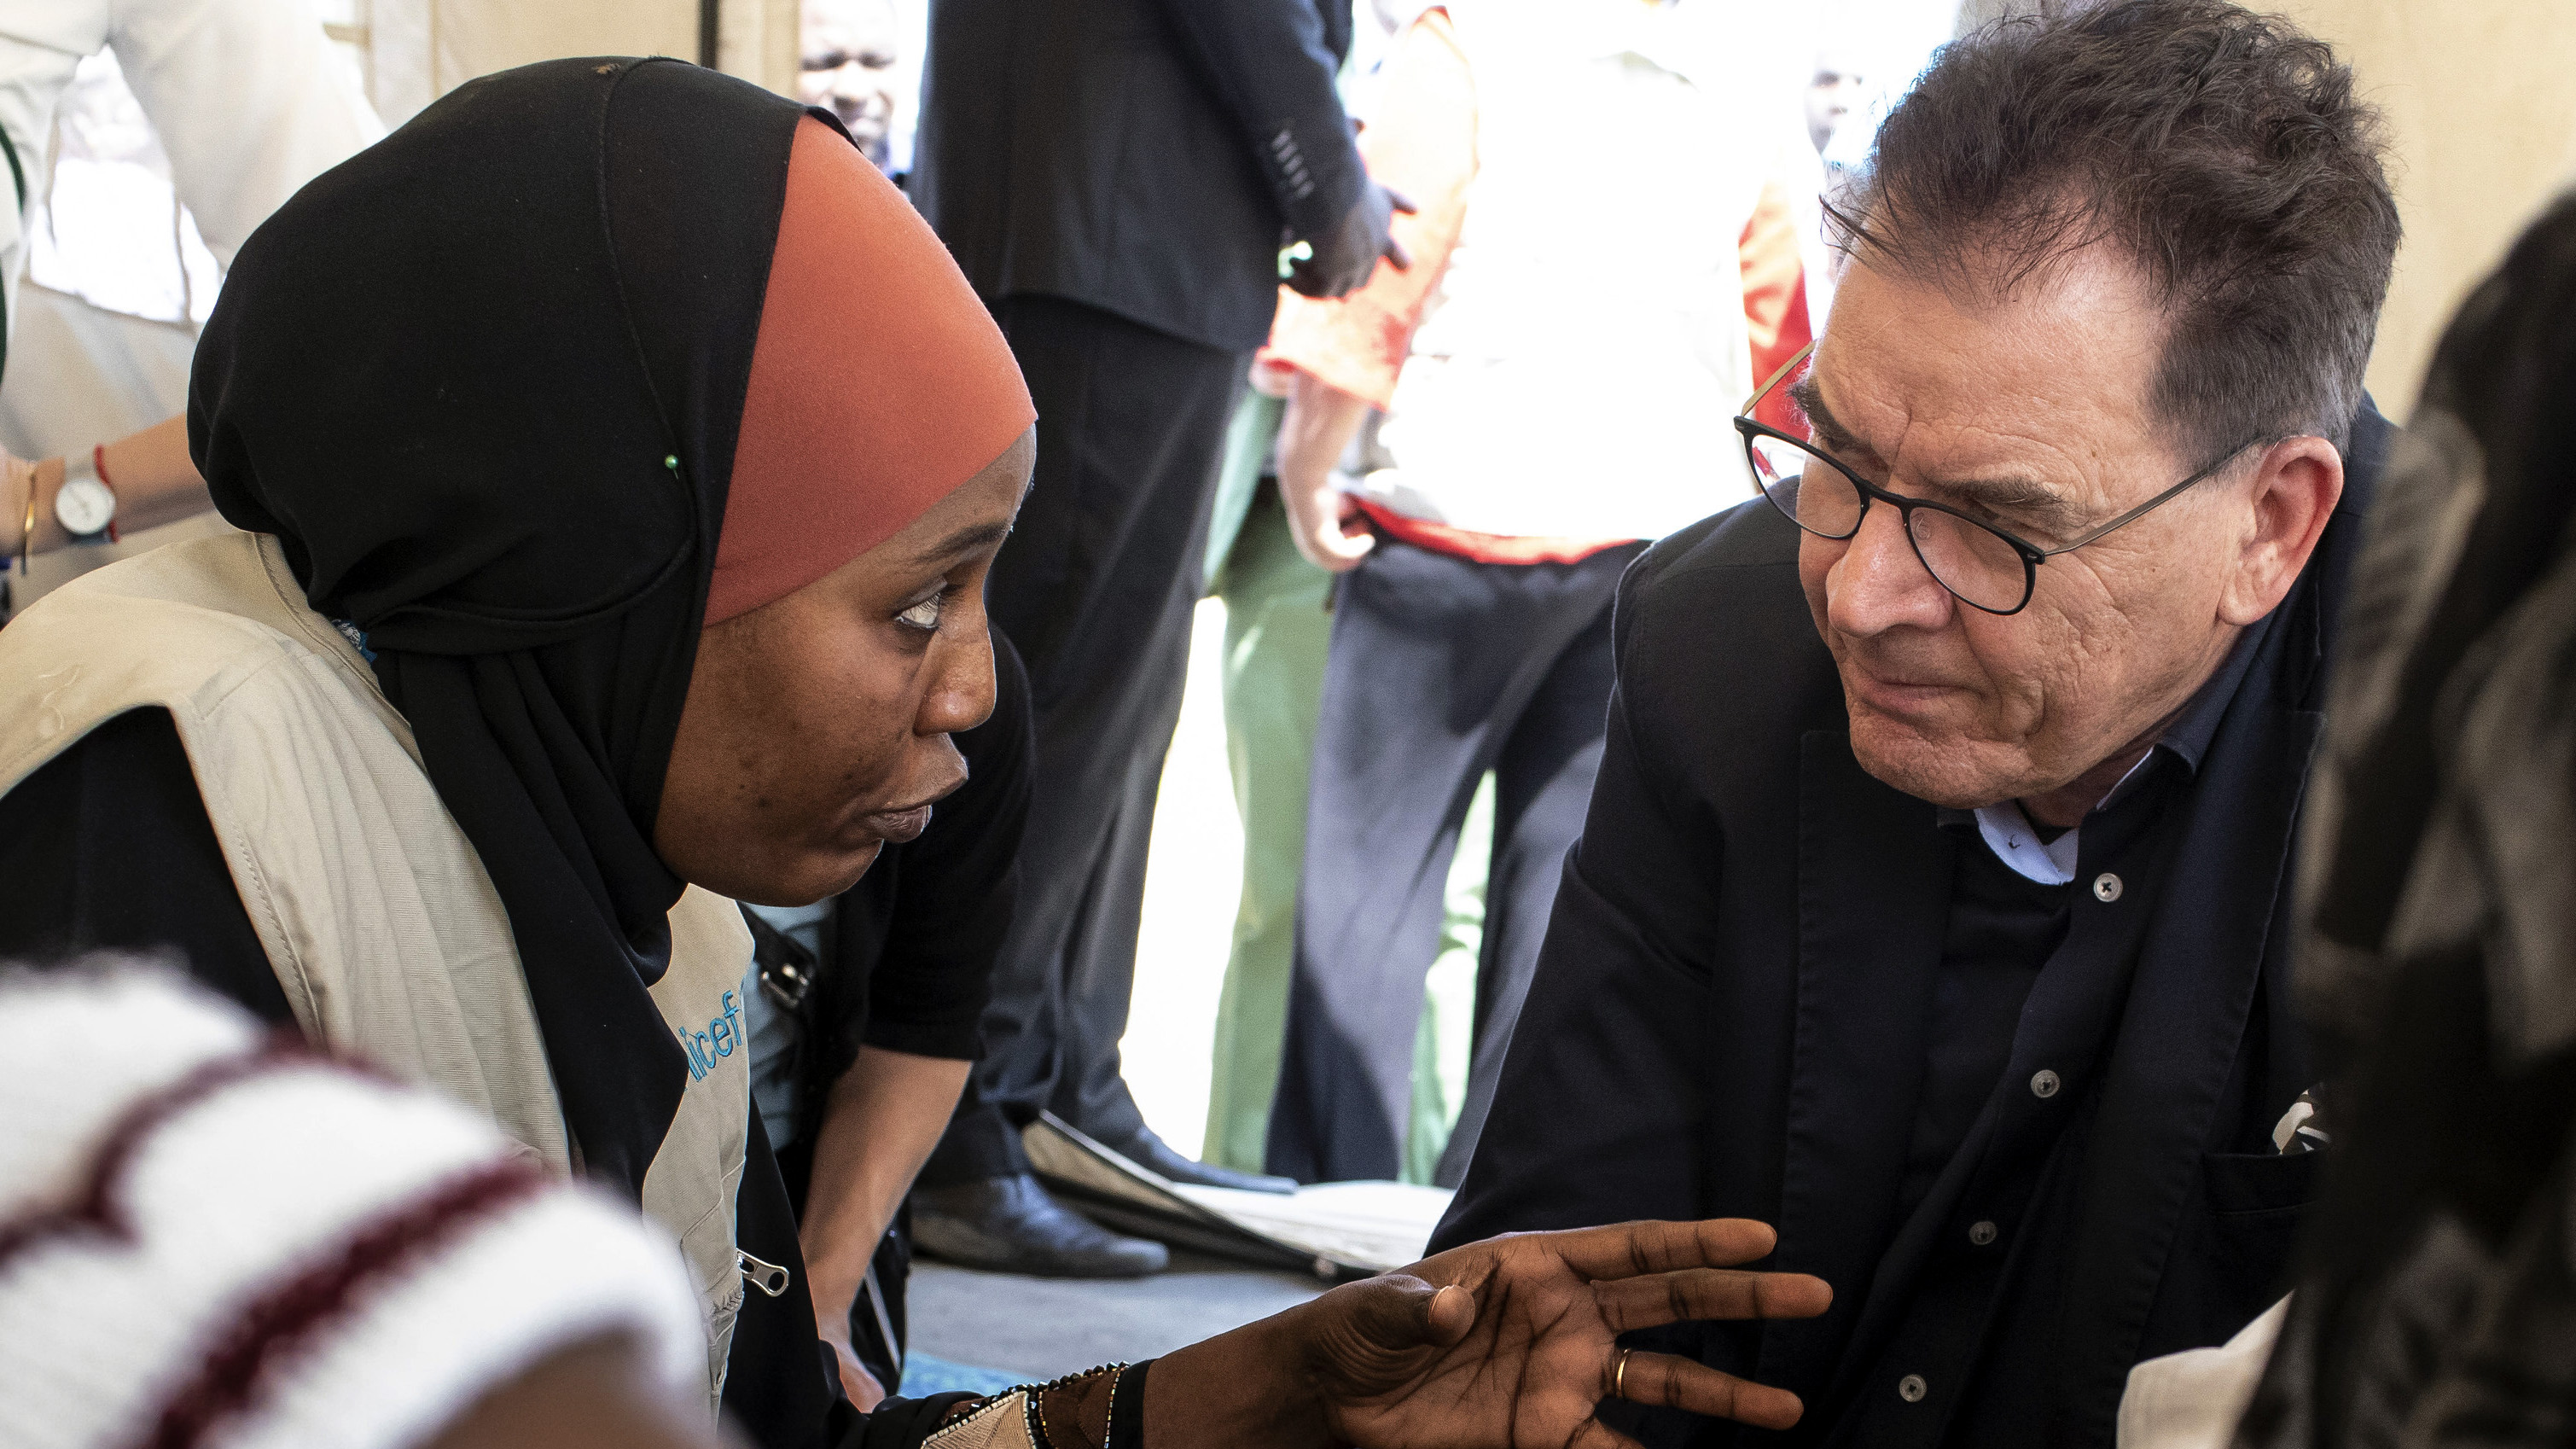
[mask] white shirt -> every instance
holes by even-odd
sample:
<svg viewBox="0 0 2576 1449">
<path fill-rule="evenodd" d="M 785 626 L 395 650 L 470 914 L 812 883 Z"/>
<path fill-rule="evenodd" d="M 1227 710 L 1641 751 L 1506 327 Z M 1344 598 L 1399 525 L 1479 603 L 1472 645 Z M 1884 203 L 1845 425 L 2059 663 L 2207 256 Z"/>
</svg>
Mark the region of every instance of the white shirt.
<svg viewBox="0 0 2576 1449">
<path fill-rule="evenodd" d="M 1476 532 L 1521 537 L 1653 539 L 1753 495 L 1730 417 L 1752 388 L 1739 244 L 1777 150 L 1738 73 L 1749 63 L 1713 7 L 1650 8 L 1625 0 L 1456 0 L 1449 9 L 1476 87 L 1476 164 L 1460 236 L 1400 373 L 1377 441 L 1391 462 L 1346 487 L 1399 514 Z"/>
<path fill-rule="evenodd" d="M 14 325 L 27 250 L 27 203 L 46 194 L 49 146 L 56 110 L 82 58 L 110 47 L 170 158 L 175 188 L 216 261 L 228 265 L 252 230 L 307 181 L 380 137 L 384 130 L 348 73 L 338 65 L 310 0 L 0 0 L 0 122 L 25 180 L 25 198 L 0 208 L 0 296 Z"/>
</svg>

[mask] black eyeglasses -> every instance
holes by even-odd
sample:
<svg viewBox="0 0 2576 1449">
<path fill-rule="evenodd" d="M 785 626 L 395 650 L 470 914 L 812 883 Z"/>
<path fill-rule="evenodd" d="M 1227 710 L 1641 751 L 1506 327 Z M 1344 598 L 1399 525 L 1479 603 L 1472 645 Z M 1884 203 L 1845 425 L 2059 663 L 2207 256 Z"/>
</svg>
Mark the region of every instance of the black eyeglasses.
<svg viewBox="0 0 2576 1449">
<path fill-rule="evenodd" d="M 1898 510 L 1908 541 L 1931 577 L 1962 602 L 1988 613 L 2011 616 L 2027 606 L 2035 590 L 2037 566 L 2048 558 L 2078 550 L 2123 527 L 2203 482 L 2261 439 L 2249 438 L 2176 485 L 2058 548 L 2044 549 L 1941 503 L 1898 494 L 1874 484 L 1803 441 L 1758 422 L 1750 416 L 1765 397 L 1804 362 L 1816 345 L 1811 343 L 1780 368 L 1746 402 L 1733 424 L 1742 436 L 1752 473 L 1765 498 L 1803 530 L 1830 540 L 1847 540 L 1858 533 L 1871 502 L 1883 501 Z"/>
</svg>

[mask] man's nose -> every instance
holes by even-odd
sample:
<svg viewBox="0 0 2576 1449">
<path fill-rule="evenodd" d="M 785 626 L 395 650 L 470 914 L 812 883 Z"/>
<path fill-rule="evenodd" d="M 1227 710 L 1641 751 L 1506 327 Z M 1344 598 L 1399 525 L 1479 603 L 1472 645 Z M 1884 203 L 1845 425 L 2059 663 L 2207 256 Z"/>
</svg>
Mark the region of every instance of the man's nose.
<svg viewBox="0 0 2576 1449">
<path fill-rule="evenodd" d="M 1908 539 L 1900 510 L 1881 502 L 1869 508 L 1858 531 L 1846 544 L 1841 558 L 1833 566 L 1826 579 L 1829 622 L 1843 634 L 1868 637 L 1901 627 L 1936 629 L 1948 623 L 1956 604 L 1951 595 L 1931 576 Z"/>
</svg>

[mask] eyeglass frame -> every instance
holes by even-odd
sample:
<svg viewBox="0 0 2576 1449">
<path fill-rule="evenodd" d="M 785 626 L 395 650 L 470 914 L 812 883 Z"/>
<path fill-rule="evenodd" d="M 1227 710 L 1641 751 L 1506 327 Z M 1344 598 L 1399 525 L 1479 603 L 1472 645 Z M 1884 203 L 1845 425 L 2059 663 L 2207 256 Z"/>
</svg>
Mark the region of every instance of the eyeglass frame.
<svg viewBox="0 0 2576 1449">
<path fill-rule="evenodd" d="M 2035 596 L 2038 565 L 2048 559 L 2080 549 L 2142 517 L 2220 472 L 2248 449 L 2268 440 L 2258 434 L 2228 449 L 2213 462 L 2149 500 L 2117 516 L 2057 549 L 2042 549 L 2002 529 L 1938 501 L 1907 496 L 1872 483 L 1810 443 L 1762 423 L 1751 416 L 1763 399 L 1813 354 L 1818 343 L 1812 340 L 1783 364 L 1747 399 L 1734 419 L 1758 493 L 1802 531 L 1830 541 L 1847 541 L 1857 536 L 1871 503 L 1882 499 L 1898 510 L 1900 527 L 1928 577 L 1961 603 L 1986 613 L 2007 617 L 2025 610 Z M 1921 542 L 1912 532 L 1911 517 L 1918 508 L 1949 515 L 2004 541 L 2022 559 L 2025 583 L 2020 601 L 2009 609 L 1996 609 L 1968 598 L 1943 580 L 1923 554 Z M 1803 523 L 1760 482 L 1760 465 L 1753 453 L 1756 436 L 1776 437 L 1836 470 L 1852 483 L 1863 501 L 1851 531 L 1837 536 Z"/>
</svg>

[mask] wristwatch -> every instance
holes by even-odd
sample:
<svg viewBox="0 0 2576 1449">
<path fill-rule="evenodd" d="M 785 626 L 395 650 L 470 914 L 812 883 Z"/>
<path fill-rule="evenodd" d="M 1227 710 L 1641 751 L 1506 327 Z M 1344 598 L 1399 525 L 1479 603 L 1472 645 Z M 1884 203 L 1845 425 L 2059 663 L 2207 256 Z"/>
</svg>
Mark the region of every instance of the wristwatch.
<svg viewBox="0 0 2576 1449">
<path fill-rule="evenodd" d="M 54 498 L 55 516 L 73 543 L 96 543 L 112 541 L 117 498 L 101 467 L 103 449 L 94 448 L 90 456 L 74 454 L 66 457 L 64 477 Z"/>
</svg>

